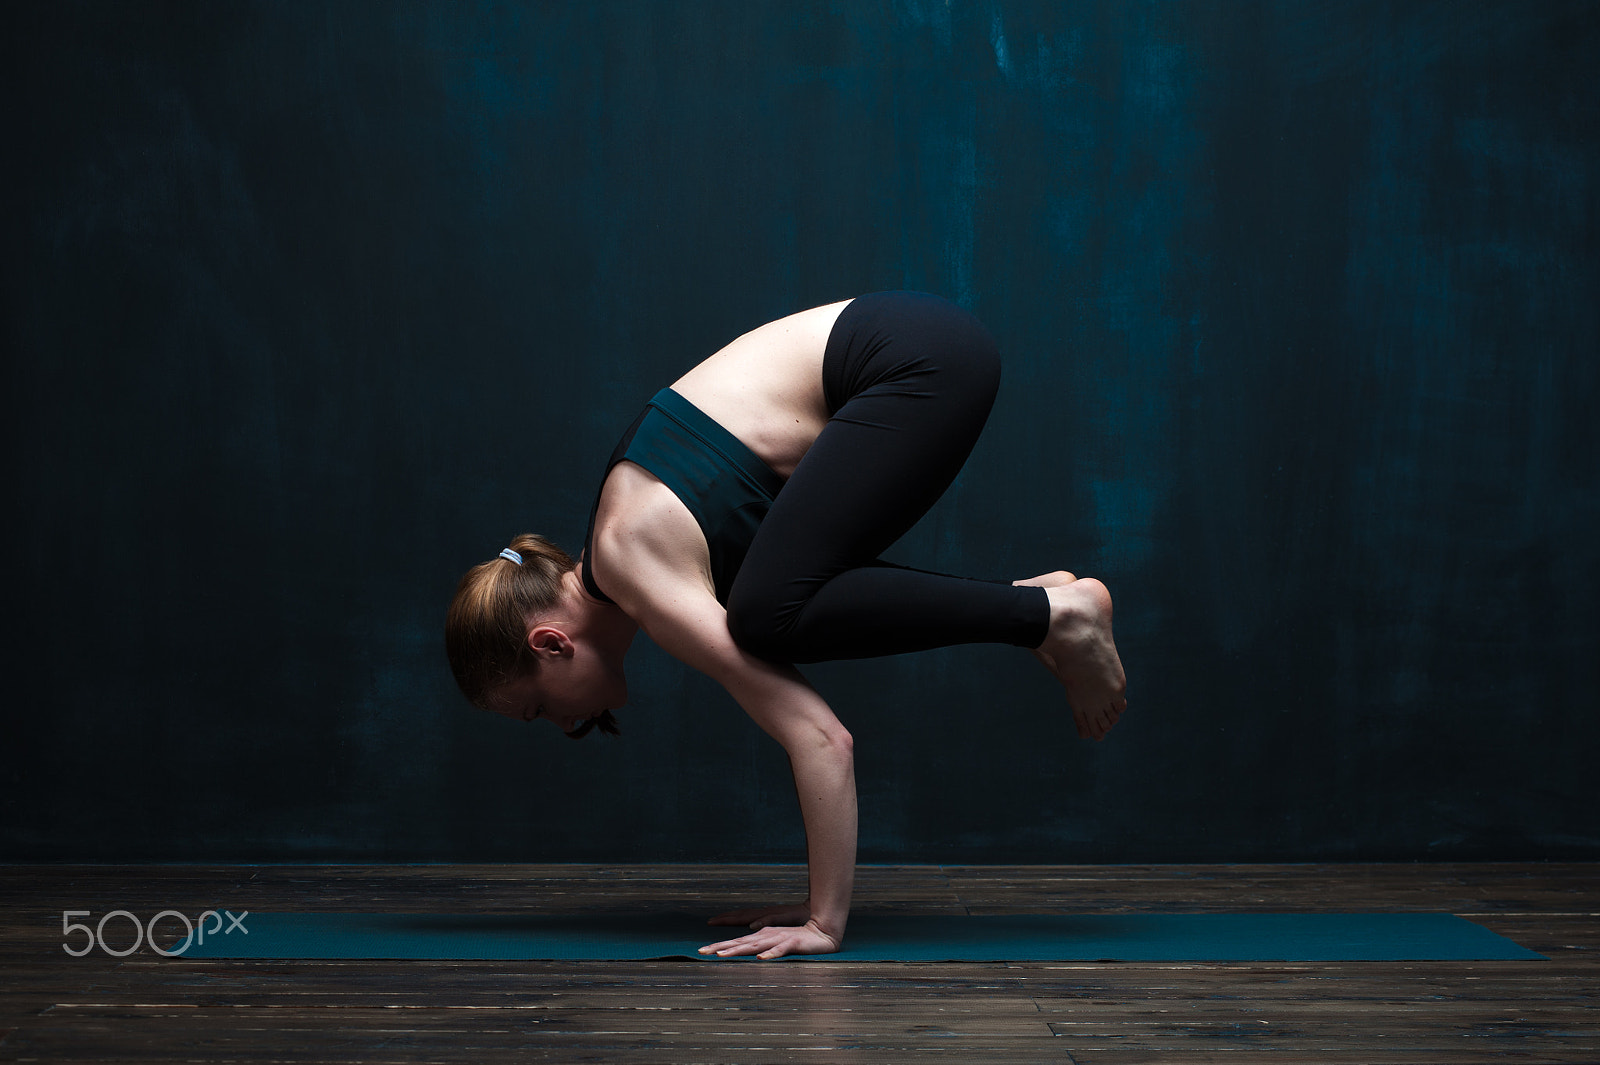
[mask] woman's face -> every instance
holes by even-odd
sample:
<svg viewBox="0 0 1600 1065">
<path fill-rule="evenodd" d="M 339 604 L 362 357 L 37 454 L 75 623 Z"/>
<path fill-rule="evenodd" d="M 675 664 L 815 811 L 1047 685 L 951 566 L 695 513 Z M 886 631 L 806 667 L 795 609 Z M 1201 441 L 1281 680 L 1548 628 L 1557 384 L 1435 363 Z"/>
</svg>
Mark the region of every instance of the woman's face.
<svg viewBox="0 0 1600 1065">
<path fill-rule="evenodd" d="M 603 711 L 624 706 L 628 696 L 626 677 L 620 661 L 610 665 L 594 646 L 581 641 L 574 643 L 572 655 L 542 660 L 536 672 L 499 687 L 489 701 L 490 708 L 504 716 L 523 721 L 547 720 L 567 734 Z"/>
</svg>

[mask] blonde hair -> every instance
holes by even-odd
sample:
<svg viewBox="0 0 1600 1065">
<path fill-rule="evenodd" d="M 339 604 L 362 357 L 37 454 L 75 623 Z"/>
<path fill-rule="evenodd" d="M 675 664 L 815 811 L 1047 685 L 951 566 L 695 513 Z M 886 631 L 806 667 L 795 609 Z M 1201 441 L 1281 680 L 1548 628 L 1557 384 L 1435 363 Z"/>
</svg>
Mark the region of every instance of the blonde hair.
<svg viewBox="0 0 1600 1065">
<path fill-rule="evenodd" d="M 527 642 L 529 620 L 553 608 L 561 599 L 563 575 L 575 568 L 575 561 L 554 543 L 534 534 L 521 534 L 508 547 L 522 558 L 520 564 L 503 555 L 471 568 L 460 581 L 446 616 L 445 647 L 458 686 L 472 704 L 487 710 L 489 697 L 499 686 L 534 671 L 538 662 Z"/>
</svg>

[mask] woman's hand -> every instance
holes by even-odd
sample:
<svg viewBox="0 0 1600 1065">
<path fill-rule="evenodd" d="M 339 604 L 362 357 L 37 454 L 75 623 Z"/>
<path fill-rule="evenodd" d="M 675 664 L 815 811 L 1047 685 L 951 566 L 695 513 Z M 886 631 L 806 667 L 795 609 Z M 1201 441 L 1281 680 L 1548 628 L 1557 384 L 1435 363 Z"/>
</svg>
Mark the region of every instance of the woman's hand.
<svg viewBox="0 0 1600 1065">
<path fill-rule="evenodd" d="M 809 901 L 798 904 L 780 906 L 748 908 L 720 913 L 707 921 L 710 926 L 745 926 L 757 930 L 774 925 L 796 926 L 805 924 L 812 917 Z"/>
<path fill-rule="evenodd" d="M 770 925 L 743 937 L 708 945 L 699 949 L 699 953 L 727 957 L 755 954 L 761 960 L 771 960 L 790 954 L 820 954 L 837 952 L 841 945 L 840 940 L 823 931 L 814 921 L 808 920 L 802 927 Z"/>
</svg>

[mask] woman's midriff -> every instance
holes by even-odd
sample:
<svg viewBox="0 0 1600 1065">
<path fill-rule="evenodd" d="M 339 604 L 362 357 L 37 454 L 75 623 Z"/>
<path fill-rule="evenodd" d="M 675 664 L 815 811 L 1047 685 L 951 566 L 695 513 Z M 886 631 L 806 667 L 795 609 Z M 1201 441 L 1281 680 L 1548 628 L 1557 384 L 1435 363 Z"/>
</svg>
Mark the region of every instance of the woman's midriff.
<svg viewBox="0 0 1600 1065">
<path fill-rule="evenodd" d="M 788 478 L 828 420 L 822 380 L 823 360 L 832 326 L 850 300 L 794 314 L 746 333 L 683 375 L 670 387 L 734 435 L 781 476 Z"/>
</svg>

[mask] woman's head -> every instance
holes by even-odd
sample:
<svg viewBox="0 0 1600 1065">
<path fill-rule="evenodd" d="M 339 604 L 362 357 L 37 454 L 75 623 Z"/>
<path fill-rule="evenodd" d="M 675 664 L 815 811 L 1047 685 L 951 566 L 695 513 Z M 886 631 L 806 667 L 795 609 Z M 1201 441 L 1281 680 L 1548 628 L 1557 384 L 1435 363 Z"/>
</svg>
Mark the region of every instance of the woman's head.
<svg viewBox="0 0 1600 1065">
<path fill-rule="evenodd" d="M 589 676 L 600 663 L 578 662 L 581 672 L 572 667 L 581 626 L 563 621 L 563 607 L 568 605 L 567 577 L 576 567 L 572 558 L 550 541 L 532 534 L 519 535 L 499 557 L 471 568 L 460 582 L 447 614 L 445 637 L 447 655 L 460 690 L 475 706 L 530 719 L 544 709 L 546 686 L 571 690 L 564 673 L 578 672 L 580 694 L 603 686 L 603 680 Z M 578 737 L 596 726 L 614 735 L 619 731 L 608 708 L 600 707 L 568 734 Z M 563 706 L 556 711 L 572 719 L 574 711 Z"/>
</svg>

